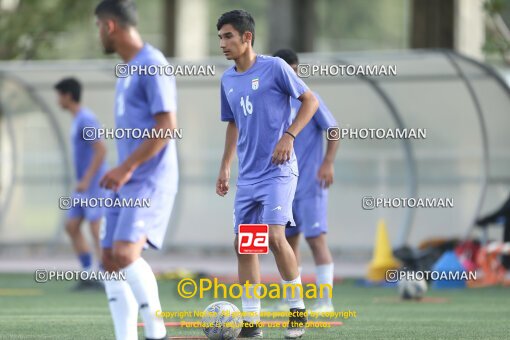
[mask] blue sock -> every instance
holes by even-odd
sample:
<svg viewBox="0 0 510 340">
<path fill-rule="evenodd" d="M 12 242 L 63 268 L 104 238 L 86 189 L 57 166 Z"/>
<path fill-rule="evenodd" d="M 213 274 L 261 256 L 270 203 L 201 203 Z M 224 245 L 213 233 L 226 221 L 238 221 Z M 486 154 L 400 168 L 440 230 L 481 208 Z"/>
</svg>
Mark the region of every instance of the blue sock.
<svg viewBox="0 0 510 340">
<path fill-rule="evenodd" d="M 87 252 L 88 253 L 82 253 L 78 255 L 79 260 L 81 264 L 83 270 L 89 270 L 92 264 L 92 257 L 91 253 Z"/>
</svg>

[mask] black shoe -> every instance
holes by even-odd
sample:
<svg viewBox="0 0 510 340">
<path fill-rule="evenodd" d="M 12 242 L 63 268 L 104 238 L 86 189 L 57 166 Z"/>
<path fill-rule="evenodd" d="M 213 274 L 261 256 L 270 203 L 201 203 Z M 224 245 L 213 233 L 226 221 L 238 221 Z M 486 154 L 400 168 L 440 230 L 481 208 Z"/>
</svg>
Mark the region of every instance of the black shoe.
<svg viewBox="0 0 510 340">
<path fill-rule="evenodd" d="M 263 334 L 262 330 L 258 325 L 258 323 L 252 323 L 243 320 L 243 326 L 239 335 L 238 334 L 238 338 L 263 338 Z"/>
<path fill-rule="evenodd" d="M 291 308 L 290 311 L 291 315 L 289 318 L 289 325 L 285 331 L 284 335 L 286 339 L 295 339 L 300 338 L 304 335 L 305 331 L 306 324 L 307 322 L 306 309 Z"/>
</svg>

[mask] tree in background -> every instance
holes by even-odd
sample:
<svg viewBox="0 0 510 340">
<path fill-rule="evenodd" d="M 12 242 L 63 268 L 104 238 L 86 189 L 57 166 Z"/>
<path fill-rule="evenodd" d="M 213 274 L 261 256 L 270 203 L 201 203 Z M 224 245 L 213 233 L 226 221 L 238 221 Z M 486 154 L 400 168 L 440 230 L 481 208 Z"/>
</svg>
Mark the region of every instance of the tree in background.
<svg viewBox="0 0 510 340">
<path fill-rule="evenodd" d="M 454 17 L 455 7 L 454 0 L 413 0 L 411 10 L 411 25 L 410 48 L 441 48 L 454 49 L 454 36 L 455 32 L 454 21 Z"/>
<path fill-rule="evenodd" d="M 510 30 L 505 22 L 503 18 L 504 14 L 510 14 L 510 0 L 489 0 L 484 3 L 484 8 L 488 16 L 487 25 L 487 39 L 484 47 L 484 51 L 489 54 L 492 53 L 499 53 L 503 61 L 508 65 L 510 65 Z"/>
<path fill-rule="evenodd" d="M 90 19 L 97 1 L 43 0 L 0 0 L 0 59 L 42 59 L 53 47 L 61 33 Z"/>
</svg>

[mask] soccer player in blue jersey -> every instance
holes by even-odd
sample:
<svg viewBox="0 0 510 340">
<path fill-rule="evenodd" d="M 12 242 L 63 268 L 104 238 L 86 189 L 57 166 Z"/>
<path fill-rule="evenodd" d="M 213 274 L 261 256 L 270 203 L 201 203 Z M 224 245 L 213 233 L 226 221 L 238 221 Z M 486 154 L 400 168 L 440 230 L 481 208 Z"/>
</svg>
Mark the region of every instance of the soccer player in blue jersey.
<svg viewBox="0 0 510 340">
<path fill-rule="evenodd" d="M 218 20 L 217 27 L 221 48 L 226 58 L 236 64 L 224 72 L 221 81 L 221 120 L 227 122 L 225 149 L 216 186 L 217 195 L 224 196 L 229 192 L 230 167 L 237 146 L 239 169 L 234 211 L 234 230 L 236 237 L 234 244 L 237 250 L 238 224 L 260 223 L 269 225 L 269 245 L 284 283 L 291 284 L 302 284 L 295 256 L 285 237 L 285 226 L 292 221 L 292 202 L 297 182 L 298 169 L 293 147 L 294 139 L 311 119 L 318 107 L 318 102 L 314 95 L 285 62 L 279 58 L 257 55 L 252 48 L 255 38 L 255 24 L 251 15 L 244 10 L 235 10 L 223 14 Z M 258 326 L 250 326 L 260 321 L 260 300 L 254 296 L 253 291 L 245 290 L 242 297 L 242 311 L 253 315 L 245 318 L 246 323 L 239 337 L 262 337 L 262 332 Z M 306 317 L 294 316 L 306 310 L 302 298 L 297 294 L 287 298 L 292 315 L 285 333 L 285 338 L 299 338 L 305 333 Z M 243 284 L 248 281 L 252 284 L 260 283 L 259 261 L 256 254 L 241 254 L 237 252 L 239 281 Z M 302 103 L 295 119 L 291 122 L 291 98 L 296 98 Z"/>
<path fill-rule="evenodd" d="M 159 249 L 162 245 L 177 190 L 178 172 L 175 140 L 168 140 L 164 138 L 150 138 L 145 139 L 125 138 L 116 140 L 118 155 L 118 166 L 108 171 L 102 179 L 100 184 L 113 192 L 115 198 L 126 199 L 150 198 L 150 207 L 124 207 L 107 209 L 105 230 L 102 240 L 104 267 L 109 271 L 125 271 L 126 281 L 106 280 L 105 285 L 117 340 L 137 339 L 137 316 L 139 310 L 144 322 L 146 339 L 163 339 L 167 337 L 164 320 L 156 315 L 161 308 L 156 279 L 149 264 L 141 257 L 142 250 L 148 246 Z M 167 131 L 176 129 L 176 90 L 174 77 L 162 75 L 124 74 L 126 78 L 119 78 L 116 85 L 115 104 L 115 123 L 117 129 L 145 129 L 153 131 Z M 163 53 L 142 40 L 136 28 L 137 14 L 134 2 L 130 0 L 102 0 L 96 8 L 97 23 L 101 40 L 105 53 L 117 53 L 129 66 L 168 65 Z"/>
<path fill-rule="evenodd" d="M 105 156 L 106 148 L 103 141 L 99 139 L 93 140 L 85 139 L 83 135 L 83 129 L 90 127 L 99 128 L 99 123 L 93 112 L 81 105 L 82 86 L 76 78 L 65 78 L 58 82 L 54 87 L 58 95 L 59 105 L 73 115 L 71 130 L 71 141 L 74 167 L 77 184 L 72 198 L 96 198 L 103 197 L 103 190 L 99 187 L 99 182 L 106 170 Z M 89 221 L 94 243 L 95 255 L 100 263 L 100 256 L 99 231 L 101 221 L 104 215 L 104 210 L 100 207 L 89 207 L 73 206 L 68 211 L 65 227 L 72 243 L 73 248 L 81 264 L 83 271 L 93 270 L 92 252 L 81 230 L 81 225 L 84 220 Z M 103 288 L 99 283 L 91 280 L 84 281 L 80 280 L 74 289 Z"/>
<path fill-rule="evenodd" d="M 295 140 L 294 147 L 298 162 L 298 167 L 300 173 L 293 204 L 293 211 L 296 227 L 286 229 L 286 236 L 296 255 L 299 263 L 299 236 L 303 232 L 306 240 L 312 251 L 316 268 L 316 283 L 318 288 L 322 284 L 328 284 L 333 286 L 334 266 L 331 254 L 326 241 L 326 234 L 328 229 L 327 220 L 328 187 L 333 183 L 334 167 L 334 160 L 339 144 L 338 140 L 328 140 L 325 155 L 323 149 L 324 132 L 329 128 L 337 127 L 338 123 L 318 95 L 315 94 L 319 101 L 319 107 L 317 112 Z M 299 63 L 297 55 L 294 51 L 287 49 L 277 51 L 273 56 L 281 58 L 286 62 L 296 71 Z M 330 312 L 334 310 L 330 295 L 319 299 L 311 310 L 317 312 Z M 291 104 L 293 117 L 302 104 L 293 98 Z"/>
</svg>

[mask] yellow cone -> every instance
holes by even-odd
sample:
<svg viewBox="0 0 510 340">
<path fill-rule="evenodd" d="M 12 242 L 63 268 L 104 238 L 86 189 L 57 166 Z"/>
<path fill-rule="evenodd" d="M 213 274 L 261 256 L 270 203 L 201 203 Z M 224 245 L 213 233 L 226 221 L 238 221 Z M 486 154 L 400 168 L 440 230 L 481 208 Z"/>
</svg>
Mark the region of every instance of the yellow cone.
<svg viewBox="0 0 510 340">
<path fill-rule="evenodd" d="M 385 221 L 381 219 L 378 223 L 378 225 L 375 246 L 372 260 L 370 264 L 367 276 L 367 280 L 374 281 L 381 281 L 385 279 L 386 271 L 393 269 L 398 269 L 400 266 L 399 262 L 393 257 L 391 246 L 389 239 Z"/>
</svg>

